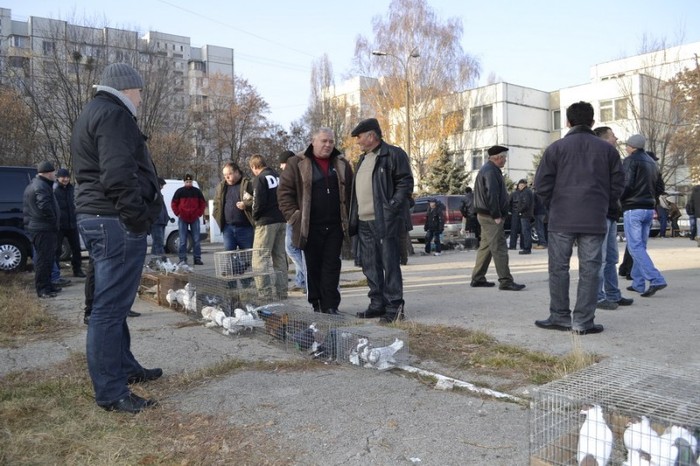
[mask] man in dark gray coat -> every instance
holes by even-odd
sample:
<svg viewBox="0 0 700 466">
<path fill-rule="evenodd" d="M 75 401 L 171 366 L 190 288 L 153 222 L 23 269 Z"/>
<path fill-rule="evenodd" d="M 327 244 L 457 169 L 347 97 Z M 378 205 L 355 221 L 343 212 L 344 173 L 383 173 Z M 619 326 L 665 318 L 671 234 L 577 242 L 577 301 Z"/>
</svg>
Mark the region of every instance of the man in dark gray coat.
<svg viewBox="0 0 700 466">
<path fill-rule="evenodd" d="M 624 177 L 619 153 L 612 145 L 596 136 L 592 129 L 594 122 L 594 110 L 589 102 L 577 102 L 567 108 L 567 125 L 571 128 L 565 137 L 551 144 L 545 151 L 535 175 L 534 184 L 537 188 L 537 193 L 549 211 L 548 255 L 549 261 L 550 315 L 547 319 L 535 321 L 535 325 L 543 329 L 573 331 L 579 334 L 590 334 L 603 332 L 603 326 L 594 322 L 602 254 L 601 248 L 607 229 L 606 216 L 610 207 L 617 203 L 624 186 Z M 569 297 L 569 268 L 574 243 L 578 244 L 579 278 L 576 303 L 572 314 Z"/>
<path fill-rule="evenodd" d="M 51 282 L 51 273 L 55 258 L 56 248 L 59 226 L 59 208 L 52 187 L 55 180 L 55 168 L 51 162 L 45 161 L 38 164 L 37 170 L 38 174 L 25 189 L 23 197 L 23 205 L 24 227 L 31 237 L 34 250 L 33 258 L 35 274 L 35 286 L 37 294 L 40 298 L 48 298 L 55 297 L 60 288 L 54 287 Z"/>
</svg>

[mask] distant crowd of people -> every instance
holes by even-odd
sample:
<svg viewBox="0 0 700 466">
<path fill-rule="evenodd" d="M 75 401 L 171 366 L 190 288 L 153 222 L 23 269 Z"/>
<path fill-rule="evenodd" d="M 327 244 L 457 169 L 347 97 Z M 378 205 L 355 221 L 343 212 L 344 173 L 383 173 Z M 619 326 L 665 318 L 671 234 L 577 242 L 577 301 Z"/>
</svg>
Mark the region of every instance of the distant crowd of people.
<svg viewBox="0 0 700 466">
<path fill-rule="evenodd" d="M 132 310 L 147 252 L 147 234 L 152 238 L 151 255 L 163 257 L 166 225 L 177 220 L 179 237 L 178 261 L 186 265 L 191 245 L 193 265 L 203 266 L 200 225 L 207 201 L 191 174 L 185 174 L 169 205 L 176 218 L 171 218 L 162 193 L 166 181 L 158 175 L 137 120 L 144 80 L 134 68 L 122 63 L 106 66 L 94 95 L 75 122 L 71 144 L 75 190 L 68 169 L 56 170 L 50 161 L 39 163 L 37 175 L 24 193 L 25 226 L 34 244 L 35 291 L 40 298 L 53 298 L 68 282 L 56 275 L 64 237 L 72 249 L 71 264 L 74 277 L 85 278 L 85 322 L 88 326 L 86 353 L 97 404 L 105 409 L 135 413 L 157 405 L 157 401 L 136 396 L 129 385 L 162 377 L 161 368 L 145 369 L 131 352 L 127 317 L 139 315 Z M 618 219 L 623 218 L 628 256 L 625 273 L 633 281 L 627 290 L 649 298 L 668 285 L 647 252 L 647 240 L 655 211 L 661 223 L 661 237 L 666 236 L 666 221 L 670 218 L 672 236 L 677 232 L 678 208 L 668 199 L 654 154 L 645 151 L 646 138 L 636 133 L 625 141 L 626 158 L 620 159 L 615 133 L 608 127 L 595 127 L 592 104 L 576 102 L 566 109 L 567 135 L 546 148 L 531 183 L 521 178 L 509 195 L 502 170 L 508 158 L 509 147 L 494 145 L 487 150 L 489 160 L 480 168 L 472 188 L 467 188 L 462 205 L 462 234 L 479 243 L 469 285 L 474 288 L 497 287 L 486 276 L 493 259 L 500 291 L 522 291 L 526 285 L 516 282 L 509 268 L 509 249 L 528 256 L 535 249 L 547 249 L 549 269 L 549 316 L 534 323 L 541 329 L 570 331 L 583 335 L 603 332 L 603 326 L 595 322 L 595 311 L 632 305 L 634 299 L 623 297 L 618 285 Z M 353 243 L 353 255 L 367 280 L 368 304 L 355 317 L 392 323 L 405 319 L 402 270 L 410 237 L 414 182 L 410 160 L 404 150 L 385 141 L 377 118 L 361 120 L 351 132 L 362 152 L 354 166 L 336 147 L 336 136 L 331 128 L 315 128 L 308 146 L 299 152 L 285 151 L 278 155 L 279 173 L 259 153 L 247 157 L 251 178 L 232 160 L 222 166 L 222 180 L 215 188 L 212 217 L 223 234 L 223 251 L 268 249 L 274 273 L 261 288 L 273 289 L 277 297 L 286 297 L 288 291 L 303 291 L 313 312 L 338 315 L 341 306 L 340 279 L 343 245 Z M 430 197 L 425 220 L 425 253 L 441 256 L 446 206 Z M 695 214 L 700 211 L 700 186 L 695 186 L 685 207 L 691 219 L 691 238 L 696 236 Z M 570 301 L 570 265 L 575 245 L 577 249 L 579 276 L 575 301 Z M 79 234 L 89 253 L 87 273 L 82 270 Z M 288 284 L 288 258 L 295 267 L 291 290 Z M 510 221 L 509 242 L 503 226 Z"/>
</svg>

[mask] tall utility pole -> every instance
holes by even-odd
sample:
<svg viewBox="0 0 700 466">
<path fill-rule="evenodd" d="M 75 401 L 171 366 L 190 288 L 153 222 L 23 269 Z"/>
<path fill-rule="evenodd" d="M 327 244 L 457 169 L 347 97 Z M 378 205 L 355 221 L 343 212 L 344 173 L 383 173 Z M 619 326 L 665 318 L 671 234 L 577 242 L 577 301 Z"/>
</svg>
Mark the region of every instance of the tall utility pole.
<svg viewBox="0 0 700 466">
<path fill-rule="evenodd" d="M 406 150 L 409 160 L 411 160 L 411 110 L 410 87 L 409 64 L 409 60 L 412 58 L 418 58 L 421 56 L 415 47 L 405 59 L 389 52 L 374 50 L 371 55 L 380 56 L 387 56 L 395 58 L 401 65 L 404 72 L 404 76 L 406 95 Z"/>
</svg>

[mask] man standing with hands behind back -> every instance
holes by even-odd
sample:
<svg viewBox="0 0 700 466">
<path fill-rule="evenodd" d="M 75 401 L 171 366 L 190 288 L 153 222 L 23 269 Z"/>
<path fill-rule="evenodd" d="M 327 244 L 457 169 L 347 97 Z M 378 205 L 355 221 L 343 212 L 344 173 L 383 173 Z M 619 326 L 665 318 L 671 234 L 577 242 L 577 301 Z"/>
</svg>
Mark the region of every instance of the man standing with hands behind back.
<svg viewBox="0 0 700 466">
<path fill-rule="evenodd" d="M 381 317 L 381 322 L 390 323 L 404 318 L 403 286 L 400 266 L 401 228 L 411 229 L 411 225 L 408 200 L 413 190 L 414 181 L 408 156 L 401 148 L 388 144 L 382 140 L 382 134 L 378 121 L 372 118 L 361 121 L 351 132 L 363 152 L 357 166 L 353 185 L 350 214 L 350 234 L 359 236 L 363 272 L 368 282 L 370 303 L 367 310 L 357 313 L 358 318 Z"/>
<path fill-rule="evenodd" d="M 206 207 L 206 202 L 200 189 L 193 185 L 193 176 L 187 173 L 183 178 L 184 186 L 175 191 L 171 203 L 172 210 L 178 218 L 179 238 L 179 250 L 178 252 L 180 263 L 187 264 L 187 236 L 188 230 L 191 231 L 193 242 L 193 257 L 195 265 L 203 265 L 201 257 L 200 222 L 199 218 L 203 215 Z"/>
<path fill-rule="evenodd" d="M 87 362 L 95 393 L 95 402 L 105 410 L 135 413 L 156 405 L 154 400 L 143 398 L 131 392 L 127 384 L 157 379 L 163 374 L 161 369 L 144 369 L 130 351 L 131 338 L 126 318 L 136 296 L 147 249 L 147 232 L 161 211 L 162 204 L 157 174 L 143 135 L 136 122 L 137 111 L 142 99 L 143 80 L 136 70 L 125 63 L 108 65 L 103 72 L 95 96 L 84 108 L 74 125 L 71 142 L 77 186 L 76 209 L 79 228 L 94 264 L 94 299 L 87 334 Z"/>
</svg>

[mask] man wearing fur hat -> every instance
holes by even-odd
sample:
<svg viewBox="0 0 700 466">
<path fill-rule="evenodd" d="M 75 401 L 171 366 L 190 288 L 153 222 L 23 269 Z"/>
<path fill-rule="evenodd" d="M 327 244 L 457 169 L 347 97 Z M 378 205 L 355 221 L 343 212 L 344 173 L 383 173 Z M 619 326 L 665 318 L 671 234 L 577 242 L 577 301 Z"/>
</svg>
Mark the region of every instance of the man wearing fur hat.
<svg viewBox="0 0 700 466">
<path fill-rule="evenodd" d="M 35 288 L 39 298 L 48 298 L 55 297 L 60 288 L 54 287 L 51 282 L 52 267 L 55 262 L 55 257 L 60 214 L 58 204 L 52 190 L 52 186 L 55 179 L 55 169 L 51 162 L 45 161 L 38 164 L 37 169 L 37 175 L 25 189 L 23 196 L 23 205 L 24 227 L 31 238 L 34 250 L 33 260 L 35 273 Z"/>
<path fill-rule="evenodd" d="M 361 121 L 351 132 L 363 152 L 357 165 L 353 186 L 350 211 L 350 234 L 359 236 L 363 272 L 368 282 L 370 303 L 368 309 L 356 315 L 360 318 L 381 317 L 382 322 L 390 323 L 404 318 L 403 286 L 400 265 L 401 229 L 411 230 L 409 199 L 413 191 L 414 181 L 408 156 L 401 148 L 388 144 L 382 140 L 382 134 L 378 121 L 371 118 Z"/>
<path fill-rule="evenodd" d="M 156 405 L 154 400 L 142 398 L 130 391 L 128 384 L 157 379 L 163 374 L 161 369 L 145 369 L 132 354 L 127 317 L 136 296 L 147 249 L 147 233 L 161 211 L 162 203 L 157 174 L 143 135 L 137 124 L 136 115 L 142 99 L 143 80 L 135 69 L 124 63 L 110 64 L 104 69 L 94 97 L 83 109 L 74 125 L 71 144 L 76 183 L 76 207 L 78 226 L 94 264 L 94 300 L 88 326 L 86 352 L 89 372 L 92 380 L 96 403 L 106 410 L 135 413 Z"/>
</svg>

